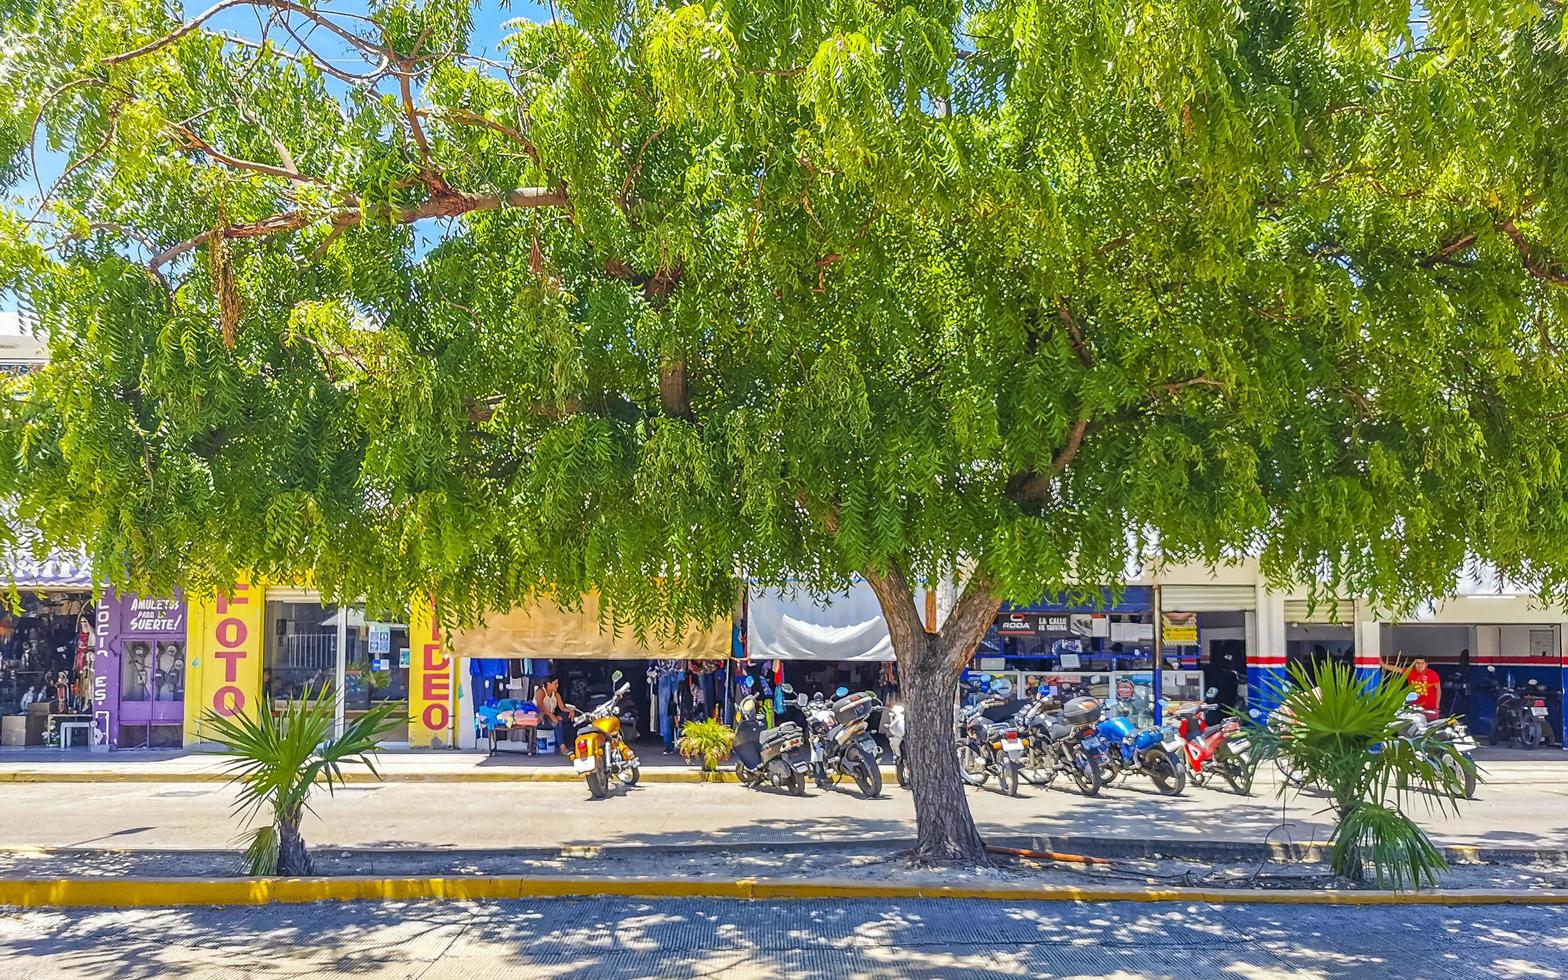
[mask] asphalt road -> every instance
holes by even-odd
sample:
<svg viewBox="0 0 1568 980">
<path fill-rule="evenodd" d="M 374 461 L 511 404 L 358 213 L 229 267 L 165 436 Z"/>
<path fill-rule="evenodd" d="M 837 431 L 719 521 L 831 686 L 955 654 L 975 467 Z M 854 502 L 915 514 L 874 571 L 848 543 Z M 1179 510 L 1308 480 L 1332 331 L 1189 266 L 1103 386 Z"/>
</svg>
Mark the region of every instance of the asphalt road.
<svg viewBox="0 0 1568 980">
<path fill-rule="evenodd" d="M 44 978 L 291 977 L 350 974 L 365 978 L 591 977 L 595 980 L 654 977 L 817 978 L 976 978 L 1073 977 L 1322 980 L 1329 978 L 1553 978 L 1568 975 L 1568 910 L 1560 907 L 1392 907 L 1020 904 L 939 900 L 765 903 L 676 900 L 661 902 L 571 900 L 537 904 L 326 904 L 249 909 L 79 910 L 0 915 L 0 977 Z"/>
<path fill-rule="evenodd" d="M 311 845 L 516 847 L 568 844 L 659 844 L 811 841 L 913 836 L 913 809 L 910 795 L 891 784 L 877 800 L 863 800 L 849 791 L 813 791 L 804 799 L 727 784 L 644 784 L 593 802 L 579 783 L 387 783 L 351 786 L 317 798 L 303 831 Z M 1303 797 L 1283 806 L 1269 784 L 1245 799 L 1223 789 L 1190 789 L 1180 799 L 1157 796 L 1147 781 L 1135 781 L 1089 800 L 1067 789 L 1026 788 L 1020 798 L 1007 798 L 990 789 L 969 790 L 969 802 L 983 832 L 992 834 L 1103 835 L 1213 839 L 1322 841 L 1327 830 L 1321 798 Z M 81 846 L 141 848 L 224 848 L 232 845 L 239 827 L 230 811 L 234 793 L 222 784 L 179 783 L 15 784 L 0 787 L 0 846 Z M 1478 800 L 1463 804 L 1457 816 L 1414 809 L 1436 838 L 1445 843 L 1568 847 L 1568 788 L 1555 772 L 1538 782 L 1512 781 L 1484 787 Z"/>
</svg>

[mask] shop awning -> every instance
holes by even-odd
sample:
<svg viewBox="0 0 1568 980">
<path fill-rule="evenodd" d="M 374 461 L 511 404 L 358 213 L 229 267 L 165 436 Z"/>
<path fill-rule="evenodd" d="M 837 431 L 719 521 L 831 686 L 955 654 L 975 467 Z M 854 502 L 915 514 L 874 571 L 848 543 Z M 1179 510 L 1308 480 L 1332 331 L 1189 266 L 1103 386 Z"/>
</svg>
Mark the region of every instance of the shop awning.
<svg viewBox="0 0 1568 980">
<path fill-rule="evenodd" d="M 869 586 L 861 582 L 846 591 L 834 594 L 821 604 L 807 594 L 755 589 L 751 591 L 747 620 L 747 655 L 751 660 L 890 661 L 894 659 L 889 633 L 876 596 Z"/>
<path fill-rule="evenodd" d="M 691 628 L 673 641 L 649 637 L 647 646 L 639 645 L 635 637 L 623 630 L 618 636 L 599 630 L 599 606 L 596 597 L 587 597 L 580 611 L 567 610 L 547 603 L 490 616 L 485 626 L 458 632 L 450 639 L 452 652 L 462 658 L 613 659 L 727 659 L 731 656 L 732 624 L 729 616 L 715 621 L 705 629 Z"/>
</svg>

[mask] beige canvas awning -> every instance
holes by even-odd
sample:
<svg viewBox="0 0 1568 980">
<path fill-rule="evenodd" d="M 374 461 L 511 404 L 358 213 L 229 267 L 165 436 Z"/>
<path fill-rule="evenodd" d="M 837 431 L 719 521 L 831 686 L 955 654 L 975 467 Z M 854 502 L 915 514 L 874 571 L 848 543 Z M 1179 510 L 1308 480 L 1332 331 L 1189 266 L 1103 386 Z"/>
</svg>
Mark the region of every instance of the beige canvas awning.
<svg viewBox="0 0 1568 980">
<path fill-rule="evenodd" d="M 597 597 L 587 597 L 580 611 L 565 610 L 549 603 L 489 616 L 485 626 L 454 633 L 450 646 L 456 656 L 466 658 L 609 659 L 727 659 L 731 653 L 731 621 L 728 616 L 715 621 L 705 629 L 691 628 L 673 641 L 649 636 L 647 646 L 641 646 L 627 628 L 616 635 L 600 631 Z"/>
</svg>

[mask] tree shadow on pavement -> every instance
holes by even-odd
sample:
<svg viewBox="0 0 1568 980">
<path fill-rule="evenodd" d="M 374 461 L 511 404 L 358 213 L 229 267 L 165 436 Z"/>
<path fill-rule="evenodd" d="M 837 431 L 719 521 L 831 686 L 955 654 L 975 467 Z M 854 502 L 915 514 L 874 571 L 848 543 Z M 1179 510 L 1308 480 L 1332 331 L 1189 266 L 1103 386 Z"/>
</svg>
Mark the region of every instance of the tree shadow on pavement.
<svg viewBox="0 0 1568 980">
<path fill-rule="evenodd" d="M 1568 910 L 1560 908 L 1352 908 L 1313 906 L 1103 905 L 925 900 L 762 902 L 681 900 L 572 900 L 527 902 L 440 903 L 339 903 L 251 908 L 35 911 L 8 915 L 0 932 L 0 961 L 19 975 L 144 978 L 211 972 L 253 977 L 340 975 L 379 977 L 509 976 L 623 978 L 715 976 L 886 978 L 1072 976 L 1179 977 L 1384 977 L 1559 976 L 1568 966 Z"/>
</svg>

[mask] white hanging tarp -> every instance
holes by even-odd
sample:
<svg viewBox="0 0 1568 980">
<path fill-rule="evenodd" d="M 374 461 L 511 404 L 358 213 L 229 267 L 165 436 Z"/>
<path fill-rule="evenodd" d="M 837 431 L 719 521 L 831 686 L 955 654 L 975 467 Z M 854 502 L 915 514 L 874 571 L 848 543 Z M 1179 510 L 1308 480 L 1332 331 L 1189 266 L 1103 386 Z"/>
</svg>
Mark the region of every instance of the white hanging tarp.
<svg viewBox="0 0 1568 980">
<path fill-rule="evenodd" d="M 803 591 L 751 590 L 747 620 L 747 656 L 753 660 L 864 661 L 893 661 L 894 655 L 887 626 L 872 588 L 860 581 L 846 591 L 833 594 L 822 604 Z"/>
</svg>

